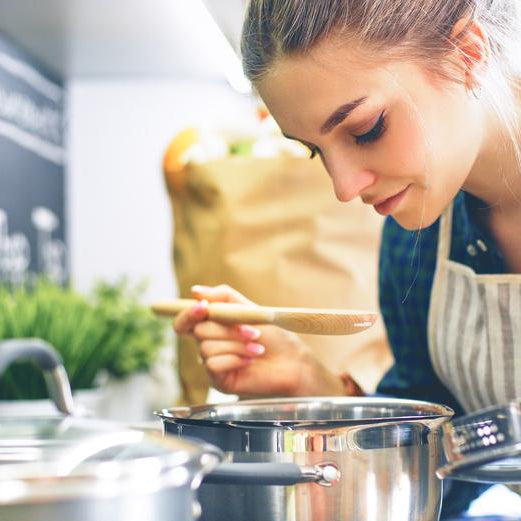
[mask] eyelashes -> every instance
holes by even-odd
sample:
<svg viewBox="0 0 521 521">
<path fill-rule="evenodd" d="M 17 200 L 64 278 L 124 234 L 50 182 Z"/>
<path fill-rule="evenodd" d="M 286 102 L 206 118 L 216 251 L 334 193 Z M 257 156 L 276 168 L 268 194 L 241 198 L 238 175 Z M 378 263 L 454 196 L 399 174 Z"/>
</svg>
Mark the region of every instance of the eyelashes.
<svg viewBox="0 0 521 521">
<path fill-rule="evenodd" d="M 364 134 L 359 136 L 355 136 L 355 142 L 360 145 L 368 144 L 377 140 L 381 137 L 385 130 L 385 124 L 386 120 L 385 116 L 385 112 L 382 112 L 378 120 L 372 129 L 368 132 Z"/>
<path fill-rule="evenodd" d="M 376 123 L 373 128 L 363 135 L 353 136 L 356 144 L 361 146 L 372 143 L 378 140 L 384 133 L 386 129 L 386 116 L 384 110 L 380 115 Z M 321 153 L 319 148 L 315 146 L 309 146 L 310 150 L 310 154 L 309 158 L 312 159 Z"/>
</svg>

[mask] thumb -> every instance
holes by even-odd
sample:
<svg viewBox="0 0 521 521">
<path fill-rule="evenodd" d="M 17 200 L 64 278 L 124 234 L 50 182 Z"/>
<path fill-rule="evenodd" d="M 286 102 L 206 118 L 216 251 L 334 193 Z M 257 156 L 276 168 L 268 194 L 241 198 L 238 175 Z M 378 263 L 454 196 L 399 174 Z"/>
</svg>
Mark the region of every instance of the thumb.
<svg viewBox="0 0 521 521">
<path fill-rule="evenodd" d="M 200 285 L 194 285 L 191 289 L 194 297 L 200 300 L 205 299 L 210 302 L 224 302 L 246 304 L 250 305 L 255 304 L 236 290 L 227 285 L 224 284 L 213 287 Z"/>
</svg>

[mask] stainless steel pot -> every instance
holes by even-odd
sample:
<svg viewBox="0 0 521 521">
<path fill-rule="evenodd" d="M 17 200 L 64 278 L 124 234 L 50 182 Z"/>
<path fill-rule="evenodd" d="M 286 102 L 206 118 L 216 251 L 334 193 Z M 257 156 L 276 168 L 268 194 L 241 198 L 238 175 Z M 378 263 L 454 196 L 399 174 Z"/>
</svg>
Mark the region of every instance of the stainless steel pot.
<svg viewBox="0 0 521 521">
<path fill-rule="evenodd" d="M 453 411 L 442 405 L 417 401 L 377 398 L 350 398 L 346 397 L 260 400 L 164 410 L 157 413 L 163 420 L 165 433 L 194 437 L 213 443 L 224 451 L 230 468 L 228 478 L 235 473 L 234 485 L 216 485 L 211 473 L 207 475 L 199 493 L 204 521 L 238 520 L 323 521 L 438 521 L 442 497 L 442 478 L 447 477 L 476 481 L 513 483 L 521 481 L 521 402 L 513 402 L 507 406 L 494 408 L 450 421 Z M 241 478 L 241 466 L 253 462 L 286 462 L 308 466 L 330 464 L 340 471 L 340 479 L 326 487 L 319 487 L 314 483 L 291 486 L 253 486 Z"/>
<path fill-rule="evenodd" d="M 0 519 L 12 521 L 54 521 L 58 520 L 77 521 L 160 521 L 169 520 L 192 521 L 200 515 L 200 507 L 194 497 L 203 475 L 217 464 L 221 456 L 219 449 L 178 439 L 169 439 L 106 421 L 57 414 L 44 417 L 25 417 L 13 414 L 10 407 L 5 414 L 0 408 Z M 73 412 L 73 404 L 67 377 L 60 360 L 52 348 L 38 339 L 0 342 L 0 375 L 9 364 L 21 358 L 30 358 L 42 367 L 56 405 L 65 413 Z"/>
<path fill-rule="evenodd" d="M 213 443 L 225 451 L 229 463 L 270 462 L 286 462 L 309 466 L 330 463 L 340 470 L 340 479 L 330 487 L 320 487 L 313 483 L 290 486 L 261 486 L 241 484 L 227 485 L 204 483 L 199 492 L 204 521 L 240 520 L 319 521 L 436 521 L 439 516 L 442 494 L 442 481 L 435 476 L 440 460 L 440 438 L 438 427 L 452 416 L 452 410 L 443 406 L 429 403 L 373 398 L 310 398 L 249 401 L 213 406 L 168 409 L 160 412 L 166 433 L 194 437 Z"/>
</svg>

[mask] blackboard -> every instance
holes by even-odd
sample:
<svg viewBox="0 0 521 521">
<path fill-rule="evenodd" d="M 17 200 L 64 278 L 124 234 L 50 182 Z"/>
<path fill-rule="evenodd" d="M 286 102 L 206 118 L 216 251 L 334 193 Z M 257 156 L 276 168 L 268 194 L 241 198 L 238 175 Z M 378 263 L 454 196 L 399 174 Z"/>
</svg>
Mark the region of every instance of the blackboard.
<svg viewBox="0 0 521 521">
<path fill-rule="evenodd" d="M 62 284 L 68 277 L 68 258 L 66 241 L 64 125 L 64 104 L 65 92 L 62 81 L 44 68 L 18 46 L 0 33 L 0 280 L 12 283 L 24 283 L 40 273 Z"/>
</svg>

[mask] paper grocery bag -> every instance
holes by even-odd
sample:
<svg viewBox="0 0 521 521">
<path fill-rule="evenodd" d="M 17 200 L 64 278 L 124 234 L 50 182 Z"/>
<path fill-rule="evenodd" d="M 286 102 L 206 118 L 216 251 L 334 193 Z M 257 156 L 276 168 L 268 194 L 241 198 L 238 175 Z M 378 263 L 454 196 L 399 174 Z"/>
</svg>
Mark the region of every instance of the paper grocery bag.
<svg viewBox="0 0 521 521">
<path fill-rule="evenodd" d="M 294 157 L 262 158 L 233 156 L 201 164 L 189 164 L 181 171 L 164 173 L 172 205 L 174 225 L 173 262 L 181 297 L 191 297 L 190 287 L 195 284 L 213 285 L 227 283 L 257 303 L 276 306 L 377 309 L 377 254 L 383 220 L 372 209 L 357 200 L 347 204 L 336 201 L 331 183 L 320 161 Z M 392 362 L 385 336 L 382 319 L 366 332 L 350 336 L 328 336 L 302 335 L 321 361 L 336 374 L 347 370 L 366 390 L 372 390 Z M 195 340 L 181 336 L 178 340 L 178 368 L 183 392 L 182 401 L 189 404 L 205 402 L 209 387 L 208 379 L 203 366 L 199 364 Z"/>
</svg>

